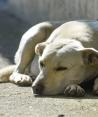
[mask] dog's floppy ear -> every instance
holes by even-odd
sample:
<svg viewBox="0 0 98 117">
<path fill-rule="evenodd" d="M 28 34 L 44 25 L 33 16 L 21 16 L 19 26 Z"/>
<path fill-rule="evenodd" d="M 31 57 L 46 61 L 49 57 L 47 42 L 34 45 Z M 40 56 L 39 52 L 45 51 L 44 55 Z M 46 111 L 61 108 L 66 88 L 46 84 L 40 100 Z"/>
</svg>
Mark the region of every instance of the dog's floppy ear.
<svg viewBox="0 0 98 117">
<path fill-rule="evenodd" d="M 98 64 L 98 51 L 96 49 L 92 48 L 86 48 L 82 50 L 81 49 L 83 60 L 83 62 L 88 65 L 93 65 Z"/>
<path fill-rule="evenodd" d="M 40 56 L 42 55 L 44 49 L 48 43 L 44 42 L 40 43 L 35 46 L 35 53 Z"/>
</svg>

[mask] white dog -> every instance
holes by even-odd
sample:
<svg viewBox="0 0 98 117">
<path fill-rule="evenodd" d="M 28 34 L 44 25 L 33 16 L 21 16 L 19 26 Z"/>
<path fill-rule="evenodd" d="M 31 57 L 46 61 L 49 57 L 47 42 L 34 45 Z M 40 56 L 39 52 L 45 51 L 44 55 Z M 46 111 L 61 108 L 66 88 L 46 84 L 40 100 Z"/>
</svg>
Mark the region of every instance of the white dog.
<svg viewBox="0 0 98 117">
<path fill-rule="evenodd" d="M 32 87 L 34 94 L 49 95 L 54 95 L 64 93 L 65 95 L 74 96 L 83 96 L 85 93 L 84 89 L 80 86 L 81 83 L 85 81 L 90 79 L 95 78 L 94 86 L 93 88 L 93 92 L 98 95 L 98 77 L 97 79 L 98 73 L 98 50 L 97 52 L 98 46 L 98 21 L 72 21 L 65 23 L 57 28 L 55 29 L 53 25 L 51 23 L 47 22 L 41 23 L 36 25 L 27 31 L 23 36 L 18 49 L 15 56 L 15 61 L 16 65 L 15 66 L 11 66 L 0 71 L 0 78 L 1 82 L 8 81 L 12 82 L 18 85 L 32 85 Z M 33 84 L 32 82 L 34 80 Z M 8 76 L 11 75 L 10 77 Z"/>
</svg>

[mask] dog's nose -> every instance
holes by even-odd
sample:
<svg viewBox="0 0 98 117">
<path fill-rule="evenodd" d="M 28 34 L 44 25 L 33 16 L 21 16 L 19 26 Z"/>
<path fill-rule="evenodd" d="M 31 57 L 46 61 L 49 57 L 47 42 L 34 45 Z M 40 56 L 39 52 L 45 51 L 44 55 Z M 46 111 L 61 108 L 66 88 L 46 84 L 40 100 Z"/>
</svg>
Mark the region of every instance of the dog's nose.
<svg viewBox="0 0 98 117">
<path fill-rule="evenodd" d="M 44 88 L 43 85 L 32 85 L 33 92 L 34 94 L 38 94 L 41 95 L 43 91 Z"/>
</svg>

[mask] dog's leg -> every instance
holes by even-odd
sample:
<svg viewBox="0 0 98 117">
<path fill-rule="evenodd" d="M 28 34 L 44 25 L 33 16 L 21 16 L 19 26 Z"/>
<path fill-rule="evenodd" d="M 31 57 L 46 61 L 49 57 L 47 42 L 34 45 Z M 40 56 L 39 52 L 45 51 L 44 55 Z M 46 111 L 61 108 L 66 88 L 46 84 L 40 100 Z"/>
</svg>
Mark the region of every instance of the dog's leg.
<svg viewBox="0 0 98 117">
<path fill-rule="evenodd" d="M 85 95 L 85 92 L 83 88 L 76 84 L 70 84 L 72 85 L 67 85 L 69 86 L 65 87 L 64 94 L 67 96 L 76 97 L 80 97 Z"/>
<path fill-rule="evenodd" d="M 16 84 L 21 85 L 30 85 L 32 82 L 31 78 L 27 75 L 25 75 L 25 70 L 29 64 L 30 64 L 34 57 L 35 53 L 35 48 L 36 44 L 44 41 L 48 38 L 54 29 L 52 25 L 53 24 L 51 24 L 48 22 L 43 22 L 45 23 L 41 23 L 36 25 L 27 31 L 23 36 L 20 43 L 18 51 L 17 50 L 15 58 L 16 66 L 17 66 L 14 72 L 10 77 L 10 81 Z"/>
<path fill-rule="evenodd" d="M 96 78 L 94 84 L 93 89 L 93 93 L 96 95 L 98 95 L 98 78 Z"/>
</svg>

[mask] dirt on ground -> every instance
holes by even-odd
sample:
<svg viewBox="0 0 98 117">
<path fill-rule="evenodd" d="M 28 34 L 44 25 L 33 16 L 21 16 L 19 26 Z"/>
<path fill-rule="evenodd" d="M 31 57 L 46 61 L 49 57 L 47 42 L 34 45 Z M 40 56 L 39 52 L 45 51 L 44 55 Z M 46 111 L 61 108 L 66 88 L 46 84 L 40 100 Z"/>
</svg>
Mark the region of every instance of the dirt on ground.
<svg viewBox="0 0 98 117">
<path fill-rule="evenodd" d="M 31 87 L 19 87 L 13 84 L 9 83 L 1 83 L 0 86 L 0 117 L 98 117 L 98 97 L 93 96 L 91 95 L 87 95 L 83 98 L 71 98 L 63 96 L 45 97 L 36 97 L 33 95 Z M 19 42 L 23 33 L 29 28 L 29 25 L 22 21 L 17 18 L 11 14 L 4 10 L 0 10 L 0 68 L 7 66 L 13 63 L 13 60 L 16 49 L 17 50 Z"/>
</svg>

